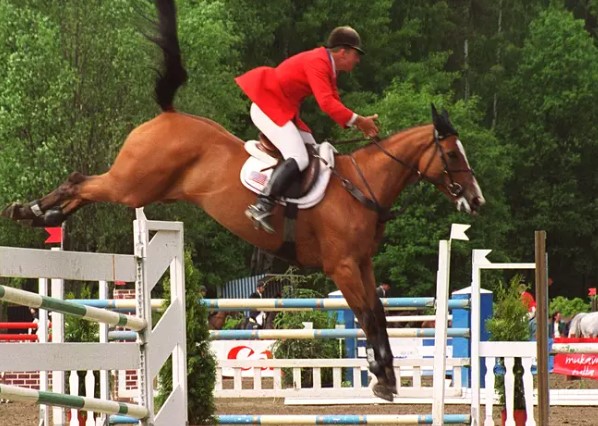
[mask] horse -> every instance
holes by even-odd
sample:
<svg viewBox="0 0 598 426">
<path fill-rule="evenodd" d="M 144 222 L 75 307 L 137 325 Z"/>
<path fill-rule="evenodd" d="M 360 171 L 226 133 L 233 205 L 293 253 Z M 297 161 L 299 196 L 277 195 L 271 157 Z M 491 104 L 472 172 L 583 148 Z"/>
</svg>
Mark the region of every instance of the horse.
<svg viewBox="0 0 598 426">
<path fill-rule="evenodd" d="M 376 396 L 391 402 L 397 391 L 396 380 L 383 307 L 377 295 L 372 259 L 382 238 L 391 207 L 406 186 L 423 180 L 431 183 L 461 211 L 476 214 L 485 201 L 458 135 L 446 111 L 439 113 L 432 105 L 432 123 L 416 126 L 380 139 L 376 139 L 347 155 L 336 155 L 332 176 L 323 199 L 313 207 L 298 211 L 293 227 L 294 247 L 293 263 L 301 266 L 319 268 L 335 282 L 358 320 L 367 337 L 369 369 L 377 380 L 372 389 Z M 277 206 L 271 221 L 276 230 L 273 235 L 254 228 L 244 214 L 245 208 L 255 200 L 255 195 L 243 186 L 239 178 L 241 167 L 248 158 L 243 142 L 219 124 L 209 119 L 176 111 L 173 101 L 177 90 L 186 80 L 187 74 L 182 62 L 177 33 L 176 12 L 173 0 L 155 0 L 158 11 L 155 42 L 162 52 L 162 67 L 155 82 L 155 99 L 163 112 L 133 130 L 126 139 L 112 166 L 103 174 L 87 176 L 75 171 L 57 188 L 41 198 L 27 203 L 13 202 L 2 211 L 2 216 L 33 226 L 57 226 L 83 206 L 98 202 L 118 203 L 135 209 L 157 202 L 185 201 L 193 203 L 234 234 L 260 249 L 276 254 L 285 241 L 283 207 Z"/>
<path fill-rule="evenodd" d="M 208 318 L 208 328 L 211 330 L 220 330 L 222 329 L 227 318 L 231 313 L 227 311 L 217 311 L 209 313 Z"/>
<path fill-rule="evenodd" d="M 578 313 L 571 319 L 569 327 L 569 332 L 568 337 L 575 337 L 594 338 L 598 337 L 598 312 L 593 312 L 589 313 Z"/>
</svg>

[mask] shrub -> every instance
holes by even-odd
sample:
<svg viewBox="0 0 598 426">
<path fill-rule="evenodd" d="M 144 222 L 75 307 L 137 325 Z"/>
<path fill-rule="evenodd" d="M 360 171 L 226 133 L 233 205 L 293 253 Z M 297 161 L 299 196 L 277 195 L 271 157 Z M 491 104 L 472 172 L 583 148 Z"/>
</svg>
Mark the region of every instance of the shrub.
<svg viewBox="0 0 598 426">
<path fill-rule="evenodd" d="M 527 308 L 521 300 L 519 287 L 523 282 L 521 275 L 517 275 L 512 278 L 508 285 L 501 283 L 495 288 L 495 298 L 493 308 L 494 309 L 492 317 L 486 321 L 486 327 L 491 336 L 489 340 L 496 341 L 525 341 L 529 340 L 529 327 L 527 313 Z M 523 390 L 523 370 L 521 358 L 515 358 L 514 372 L 515 378 L 515 392 L 514 409 L 525 409 L 525 398 Z M 504 376 L 501 375 L 496 378 L 495 386 L 500 396 L 500 403 L 505 404 Z M 499 366 L 504 372 L 504 359 L 498 359 Z"/>
</svg>

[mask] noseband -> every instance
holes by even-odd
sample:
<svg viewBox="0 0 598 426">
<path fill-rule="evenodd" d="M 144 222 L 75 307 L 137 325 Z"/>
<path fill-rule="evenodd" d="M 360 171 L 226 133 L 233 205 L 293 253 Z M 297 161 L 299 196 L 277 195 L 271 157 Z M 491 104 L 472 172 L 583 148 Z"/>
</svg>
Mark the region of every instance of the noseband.
<svg viewBox="0 0 598 426">
<path fill-rule="evenodd" d="M 443 174 L 448 177 L 448 185 L 445 180 L 436 180 L 427 175 L 427 173 L 436 155 L 432 155 L 423 171 L 420 171 L 418 167 L 412 165 L 394 155 L 382 146 L 378 137 L 371 138 L 370 142 L 378 147 L 377 148 L 387 156 L 404 167 L 412 170 L 417 176 L 416 183 L 425 180 L 437 186 L 444 186 L 451 195 L 456 198 L 462 195 L 464 191 L 462 185 L 455 181 L 453 174 L 458 173 L 470 173 L 475 176 L 474 172 L 472 168 L 460 169 L 450 169 L 446 156 L 445 150 L 441 142 L 452 136 L 457 136 L 457 134 L 439 135 L 438 131 L 434 128 L 434 135 L 432 140 L 429 144 L 434 144 L 434 154 L 439 153 L 444 166 Z M 376 211 L 379 215 L 379 221 L 383 223 L 399 215 L 404 209 L 403 207 L 398 213 L 393 213 L 379 204 L 373 192 L 361 170 L 352 155 L 349 155 L 352 161 L 371 198 L 366 196 L 351 182 L 333 170 L 333 172 L 341 181 L 344 187 L 359 201 L 367 208 Z"/>
</svg>

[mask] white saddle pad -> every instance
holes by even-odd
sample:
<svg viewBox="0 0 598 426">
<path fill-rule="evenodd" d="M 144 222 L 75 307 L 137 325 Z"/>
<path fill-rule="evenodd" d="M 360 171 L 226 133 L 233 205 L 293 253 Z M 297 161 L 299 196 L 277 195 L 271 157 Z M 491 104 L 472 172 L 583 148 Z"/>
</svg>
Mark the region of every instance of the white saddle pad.
<svg viewBox="0 0 598 426">
<path fill-rule="evenodd" d="M 256 194 L 260 194 L 270 179 L 276 160 L 263 152 L 257 148 L 258 141 L 250 140 L 245 143 L 245 149 L 251 155 L 241 169 L 240 178 L 243 185 Z M 306 209 L 314 206 L 323 199 L 331 174 L 331 170 L 334 166 L 334 157 L 336 150 L 329 142 L 324 142 L 317 147 L 320 158 L 321 156 L 319 174 L 313 187 L 306 195 L 298 199 L 291 199 L 283 198 L 280 203 L 284 205 L 288 201 L 297 204 L 299 209 Z"/>
</svg>

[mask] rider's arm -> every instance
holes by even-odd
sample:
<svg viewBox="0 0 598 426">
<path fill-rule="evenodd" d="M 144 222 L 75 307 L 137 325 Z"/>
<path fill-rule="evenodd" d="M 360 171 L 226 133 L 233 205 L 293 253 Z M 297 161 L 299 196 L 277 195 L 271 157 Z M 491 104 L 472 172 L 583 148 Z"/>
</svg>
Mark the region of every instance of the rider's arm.
<svg viewBox="0 0 598 426">
<path fill-rule="evenodd" d="M 332 74 L 329 62 L 324 58 L 318 58 L 308 62 L 304 66 L 306 76 L 317 103 L 322 111 L 328 115 L 338 124 L 342 127 L 348 127 L 348 124 L 353 117 L 354 113 L 341 102 Z"/>
</svg>

